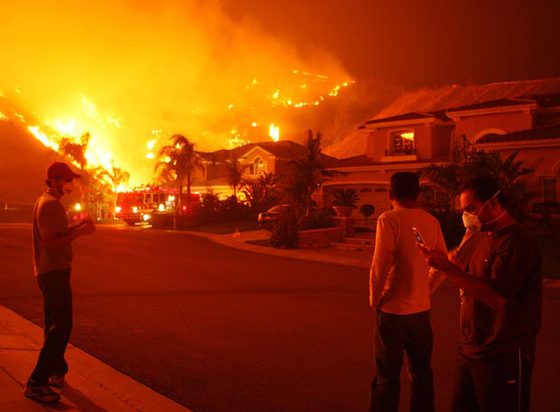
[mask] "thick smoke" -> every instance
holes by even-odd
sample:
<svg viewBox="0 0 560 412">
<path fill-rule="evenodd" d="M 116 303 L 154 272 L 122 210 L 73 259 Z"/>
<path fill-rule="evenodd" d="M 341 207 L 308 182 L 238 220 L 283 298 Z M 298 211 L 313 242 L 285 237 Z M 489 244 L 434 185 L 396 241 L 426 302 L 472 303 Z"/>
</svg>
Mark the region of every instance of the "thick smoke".
<svg viewBox="0 0 560 412">
<path fill-rule="evenodd" d="M 297 109 L 274 106 L 272 96 L 279 89 L 279 99 L 314 100 L 320 95 L 327 95 L 333 86 L 349 79 L 342 66 L 326 53 L 319 51 L 313 55 L 299 55 L 297 48 L 270 37 L 251 21 L 234 22 L 223 12 L 218 1 L 189 0 L 145 1 L 135 0 L 80 2 L 71 0 L 41 1 L 20 0 L 1 4 L 0 47 L 2 58 L 0 69 L 0 89 L 7 95 L 12 96 L 43 120 L 53 122 L 75 134 L 91 132 L 96 145 L 112 153 L 120 165 L 133 172 L 136 182 L 150 178 L 154 163 L 146 159 L 146 142 L 160 135 L 160 144 L 173 133 L 183 133 L 196 142 L 201 151 L 226 147 L 234 128 L 254 141 L 267 139 L 268 123 L 280 124 L 283 138 L 299 137 L 303 130 Z M 302 71 L 330 76 L 326 79 L 302 76 Z M 246 131 L 253 121 L 258 125 Z"/>
</svg>

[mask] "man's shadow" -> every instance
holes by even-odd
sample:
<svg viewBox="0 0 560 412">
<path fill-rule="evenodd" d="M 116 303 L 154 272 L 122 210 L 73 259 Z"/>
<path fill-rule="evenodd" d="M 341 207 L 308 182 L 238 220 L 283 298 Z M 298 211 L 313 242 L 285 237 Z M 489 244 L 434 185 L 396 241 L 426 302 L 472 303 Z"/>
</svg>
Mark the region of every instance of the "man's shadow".
<svg viewBox="0 0 560 412">
<path fill-rule="evenodd" d="M 63 399 L 57 404 L 50 406 L 49 404 L 49 409 L 60 411 L 76 410 L 74 405 L 78 407 L 78 410 L 82 411 L 93 412 L 109 412 L 108 410 L 99 406 L 92 401 L 79 390 L 71 386 L 66 383 L 64 387 L 60 392 L 61 395 L 73 403 L 73 405 L 66 404 Z"/>
</svg>

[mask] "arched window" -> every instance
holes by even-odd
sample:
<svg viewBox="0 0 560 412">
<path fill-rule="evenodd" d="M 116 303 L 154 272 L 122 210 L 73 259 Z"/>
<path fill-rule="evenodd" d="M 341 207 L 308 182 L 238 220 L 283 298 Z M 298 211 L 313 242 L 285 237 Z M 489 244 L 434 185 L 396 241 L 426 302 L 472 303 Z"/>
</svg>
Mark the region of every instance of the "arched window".
<svg viewBox="0 0 560 412">
<path fill-rule="evenodd" d="M 261 175 L 265 173 L 265 164 L 261 157 L 257 157 L 254 161 L 252 167 L 253 170 L 252 171 L 254 175 Z"/>
<path fill-rule="evenodd" d="M 389 155 L 410 155 L 415 154 L 415 135 L 413 130 L 401 130 L 390 133 L 390 143 Z"/>
</svg>

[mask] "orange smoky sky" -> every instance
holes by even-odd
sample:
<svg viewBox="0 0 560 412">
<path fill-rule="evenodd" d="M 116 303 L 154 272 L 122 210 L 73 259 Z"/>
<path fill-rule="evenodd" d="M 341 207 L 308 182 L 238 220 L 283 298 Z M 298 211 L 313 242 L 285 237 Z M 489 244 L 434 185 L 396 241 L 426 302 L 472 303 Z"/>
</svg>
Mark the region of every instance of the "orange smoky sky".
<svg viewBox="0 0 560 412">
<path fill-rule="evenodd" d="M 83 2 L 65 0 L 53 1 L 2 1 L 0 33 L 0 90 L 7 98 L 14 99 L 48 125 L 64 133 L 75 135 L 91 132 L 93 146 L 103 155 L 112 156 L 120 166 L 133 172 L 133 178 L 138 182 L 149 180 L 153 170 L 153 160 L 146 159 L 147 141 L 157 140 L 156 148 L 174 133 L 183 133 L 197 143 L 199 150 L 210 150 L 228 146 L 232 139 L 257 141 L 268 139 L 268 124 L 279 125 L 282 138 L 302 135 L 303 127 L 293 125 L 292 118 L 297 116 L 296 103 L 320 104 L 334 98 L 333 87 L 352 80 L 341 63 L 320 48 L 299 50 L 297 46 L 264 33 L 250 18 L 232 20 L 223 10 L 218 1 L 172 0 L 154 2 L 134 0 Z"/>
</svg>

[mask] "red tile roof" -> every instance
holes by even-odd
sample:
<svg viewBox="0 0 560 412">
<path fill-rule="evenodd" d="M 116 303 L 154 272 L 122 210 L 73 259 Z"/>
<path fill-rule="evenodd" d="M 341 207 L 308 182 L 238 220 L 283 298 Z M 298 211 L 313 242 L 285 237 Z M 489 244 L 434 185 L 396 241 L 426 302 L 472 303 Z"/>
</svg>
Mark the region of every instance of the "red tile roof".
<svg viewBox="0 0 560 412">
<path fill-rule="evenodd" d="M 370 124 L 382 123 L 389 122 L 394 122 L 410 120 L 421 119 L 430 119 L 435 118 L 441 120 L 449 120 L 443 111 L 436 111 L 438 112 L 426 113 L 419 113 L 415 112 L 398 115 L 384 118 L 374 119 L 367 121 L 364 126 Z"/>
<path fill-rule="evenodd" d="M 199 152 L 200 156 L 209 161 L 218 162 L 230 161 L 232 159 L 238 159 L 254 148 L 259 147 L 271 153 L 277 157 L 284 159 L 295 160 L 304 157 L 307 151 L 306 147 L 300 144 L 287 140 L 282 140 L 278 142 L 268 141 L 248 144 L 229 150 L 224 149 L 213 152 Z M 328 155 L 322 154 L 323 161 L 330 162 L 335 161 L 336 159 Z"/>
<path fill-rule="evenodd" d="M 534 100 L 528 99 L 498 99 L 500 100 L 495 100 L 473 104 L 452 108 L 447 110 L 447 112 L 453 112 L 475 110 L 480 110 L 501 107 L 517 106 L 530 104 L 534 102 Z"/>
<path fill-rule="evenodd" d="M 526 130 L 509 133 L 501 135 L 497 134 L 490 134 L 483 137 L 477 141 L 477 144 L 510 142 L 523 141 L 548 140 L 551 139 L 560 139 L 560 124 L 544 126 Z"/>
</svg>

